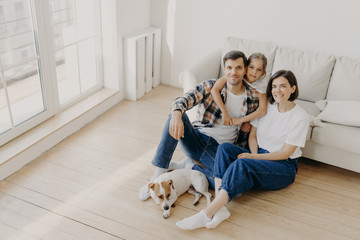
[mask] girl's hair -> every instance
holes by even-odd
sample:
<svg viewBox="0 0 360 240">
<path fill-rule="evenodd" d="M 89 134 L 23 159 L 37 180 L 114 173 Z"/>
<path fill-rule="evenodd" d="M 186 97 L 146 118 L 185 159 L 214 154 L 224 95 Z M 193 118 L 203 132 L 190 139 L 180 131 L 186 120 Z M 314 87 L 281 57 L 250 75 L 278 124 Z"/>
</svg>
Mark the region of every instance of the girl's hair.
<svg viewBox="0 0 360 240">
<path fill-rule="evenodd" d="M 249 58 L 248 59 L 247 67 L 253 59 L 258 59 L 262 60 L 263 64 L 263 69 L 265 74 L 266 74 L 267 60 L 267 59 L 264 54 L 260 53 L 261 52 L 258 52 L 251 54 Z"/>
<path fill-rule="evenodd" d="M 295 91 L 291 94 L 288 100 L 290 101 L 294 101 L 298 97 L 299 93 L 299 89 L 298 87 L 297 80 L 293 72 L 289 70 L 280 70 L 278 71 L 272 75 L 268 83 L 266 93 L 268 101 L 269 101 L 272 105 L 275 101 L 272 94 L 272 84 L 274 79 L 281 77 L 283 77 L 287 79 L 291 87 L 296 86 L 296 87 Z"/>
</svg>

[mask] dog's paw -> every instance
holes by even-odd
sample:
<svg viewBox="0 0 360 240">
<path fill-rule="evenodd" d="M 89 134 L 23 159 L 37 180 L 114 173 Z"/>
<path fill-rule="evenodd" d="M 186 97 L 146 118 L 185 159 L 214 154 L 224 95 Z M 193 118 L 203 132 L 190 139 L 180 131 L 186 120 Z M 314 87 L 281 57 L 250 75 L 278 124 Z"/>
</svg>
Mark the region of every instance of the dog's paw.
<svg viewBox="0 0 360 240">
<path fill-rule="evenodd" d="M 192 204 L 195 206 L 197 206 L 199 202 L 200 201 L 197 201 Z"/>
</svg>

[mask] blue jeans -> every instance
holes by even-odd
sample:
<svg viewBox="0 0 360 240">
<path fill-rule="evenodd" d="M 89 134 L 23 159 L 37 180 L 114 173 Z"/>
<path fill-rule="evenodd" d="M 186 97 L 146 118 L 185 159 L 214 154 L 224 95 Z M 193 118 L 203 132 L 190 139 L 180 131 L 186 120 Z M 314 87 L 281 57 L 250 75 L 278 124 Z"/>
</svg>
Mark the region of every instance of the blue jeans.
<svg viewBox="0 0 360 240">
<path fill-rule="evenodd" d="M 233 198 L 242 194 L 250 189 L 269 190 L 279 190 L 293 183 L 297 172 L 297 159 L 290 159 L 275 161 L 270 161 L 264 160 L 243 158 L 239 159 L 236 157 L 241 153 L 249 153 L 249 150 L 234 145 L 229 143 L 223 143 L 218 148 L 216 156 L 214 171 L 214 177 L 222 179 L 222 183 L 219 189 L 223 189 L 228 193 L 229 201 Z M 268 151 L 260 148 L 258 151 L 259 154 L 268 153 Z"/>
<path fill-rule="evenodd" d="M 158 167 L 163 168 L 168 168 L 174 152 L 176 148 L 179 141 L 182 149 L 187 156 L 202 163 L 205 167 L 200 166 L 195 164 L 192 169 L 203 172 L 206 176 L 209 182 L 209 187 L 214 189 L 214 185 L 213 174 L 215 159 L 216 152 L 219 145 L 215 139 L 202 133 L 194 128 L 185 112 L 182 116 L 184 127 L 184 137 L 179 140 L 174 139 L 169 133 L 169 127 L 171 116 L 170 114 L 164 127 L 161 140 L 158 146 L 156 153 L 152 162 L 152 164 Z"/>
</svg>

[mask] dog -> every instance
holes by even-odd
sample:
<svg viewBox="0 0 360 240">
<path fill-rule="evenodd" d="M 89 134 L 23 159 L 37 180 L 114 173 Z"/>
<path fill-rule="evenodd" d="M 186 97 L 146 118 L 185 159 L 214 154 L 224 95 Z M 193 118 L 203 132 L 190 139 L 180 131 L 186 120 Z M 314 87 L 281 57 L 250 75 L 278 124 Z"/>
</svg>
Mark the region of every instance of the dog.
<svg viewBox="0 0 360 240">
<path fill-rule="evenodd" d="M 187 169 L 178 169 L 170 172 L 163 173 L 152 182 L 148 183 L 148 188 L 152 197 L 156 204 L 161 204 L 161 208 L 163 209 L 163 218 L 165 219 L 170 216 L 170 207 L 174 207 L 175 202 L 179 196 L 187 191 L 195 196 L 195 199 L 193 203 L 196 207 L 202 195 L 206 197 L 207 201 L 207 205 L 209 205 L 211 200 L 212 194 L 208 192 L 208 182 L 205 175 L 199 171 Z M 193 186 L 194 190 L 189 187 Z"/>
</svg>

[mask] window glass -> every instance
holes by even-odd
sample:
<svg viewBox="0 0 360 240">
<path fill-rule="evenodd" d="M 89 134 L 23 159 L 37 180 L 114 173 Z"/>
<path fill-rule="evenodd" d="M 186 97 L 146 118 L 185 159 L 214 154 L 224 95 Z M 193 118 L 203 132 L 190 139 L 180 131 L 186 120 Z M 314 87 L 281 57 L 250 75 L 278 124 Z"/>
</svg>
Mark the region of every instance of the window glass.
<svg viewBox="0 0 360 240">
<path fill-rule="evenodd" d="M 10 129 L 11 129 L 11 124 L 8 106 L 5 91 L 5 87 L 4 89 L 3 84 L 0 83 L 0 133 L 2 133 Z"/>
<path fill-rule="evenodd" d="M 36 31 L 31 18 L 30 2 L 27 0 L 20 0 L 16 1 L 0 1 L 0 19 L 4 27 L 0 37 L 0 58 L 1 82 L 0 97 L 1 101 L 0 108 L 1 120 L 0 133 L 16 126 L 30 119 L 46 110 L 45 97 L 44 99 L 42 79 L 39 69 L 40 63 L 40 57 L 37 48 Z"/>
<path fill-rule="evenodd" d="M 51 0 L 50 5 L 52 16 L 52 22 L 54 45 L 56 54 L 57 78 L 60 104 L 64 105 L 80 97 L 100 85 L 99 71 L 100 41 L 100 21 L 98 1 L 94 0 L 70 0 L 66 1 L 60 0 Z"/>
<path fill-rule="evenodd" d="M 21 134 L 69 106 L 81 100 L 102 87 L 101 75 L 101 31 L 100 0 L 0 0 L 0 146 Z"/>
</svg>

